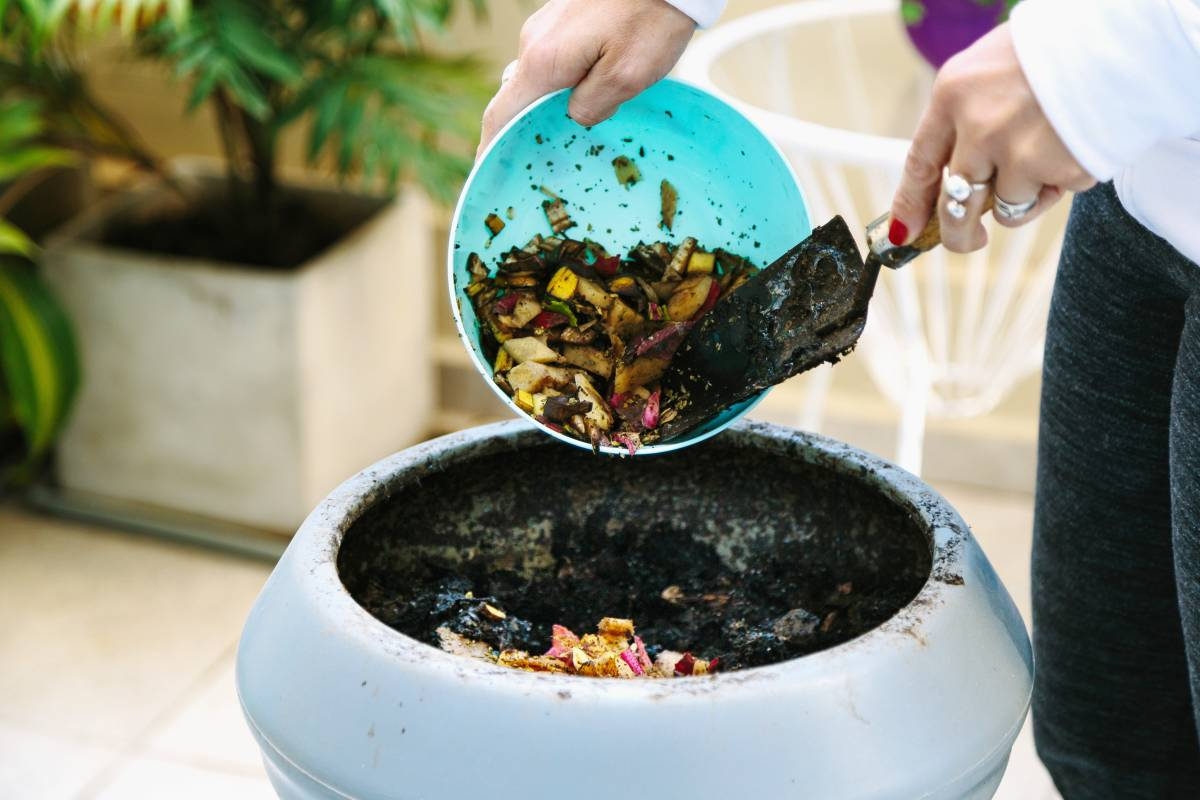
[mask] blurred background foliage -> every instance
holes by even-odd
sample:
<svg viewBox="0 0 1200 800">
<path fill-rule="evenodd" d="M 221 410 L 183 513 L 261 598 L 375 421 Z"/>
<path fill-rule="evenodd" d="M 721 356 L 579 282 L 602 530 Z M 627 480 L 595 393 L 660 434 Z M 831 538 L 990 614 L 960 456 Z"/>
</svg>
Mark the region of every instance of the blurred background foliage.
<svg viewBox="0 0 1200 800">
<path fill-rule="evenodd" d="M 135 37 L 140 54 L 169 63 L 177 77 L 188 82 L 187 109 L 213 103 L 230 178 L 243 192 L 239 200 L 264 210 L 278 203 L 278 136 L 290 125 L 307 124 L 307 158 L 312 165 L 327 155 L 338 176 L 380 180 L 393 191 L 403 178 L 414 178 L 437 199 L 451 200 L 470 165 L 470 149 L 487 89 L 476 61 L 468 56 L 442 57 L 427 53 L 422 35 L 443 30 L 460 4 L 449 0 L 196 0 L 184 17 L 165 13 Z M 471 0 L 471 11 L 480 16 L 484 10 L 481 0 Z"/>
<path fill-rule="evenodd" d="M 230 203 L 221 205 L 230 235 L 268 241 L 286 231 L 286 217 L 281 212 L 280 137 L 290 127 L 306 127 L 306 162 L 330 168 L 339 177 L 393 193 L 403 181 L 414 181 L 436 199 L 450 202 L 469 169 L 479 116 L 489 90 L 478 61 L 467 55 L 442 56 L 429 52 L 426 39 L 443 33 L 461 9 L 478 19 L 485 15 L 485 0 L 0 0 L 0 487 L 30 480 L 37 474 L 66 418 L 81 377 L 70 322 L 37 273 L 38 248 L 31 236 L 9 220 L 12 209 L 54 171 L 99 160 L 121 162 L 170 182 L 170 174 L 152 145 L 98 97 L 87 77 L 85 49 L 91 42 L 115 39 L 135 57 L 171 71 L 180 89 L 180 111 L 211 106 L 228 170 Z"/>
<path fill-rule="evenodd" d="M 36 245 L 26 233 L 4 217 L 31 183 L 31 179 L 49 169 L 75 162 L 73 152 L 43 143 L 42 107 L 35 99 L 0 99 L 0 197 L 0 486 L 31 480 L 65 420 L 80 379 L 77 355 L 71 327 L 64 313 L 35 271 Z"/>
</svg>

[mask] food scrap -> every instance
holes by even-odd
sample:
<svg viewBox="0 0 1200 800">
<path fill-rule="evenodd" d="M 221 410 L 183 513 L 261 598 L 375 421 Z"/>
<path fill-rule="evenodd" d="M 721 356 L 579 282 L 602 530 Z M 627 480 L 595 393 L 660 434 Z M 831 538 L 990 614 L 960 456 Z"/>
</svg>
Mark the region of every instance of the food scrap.
<svg viewBox="0 0 1200 800">
<path fill-rule="evenodd" d="M 660 186 L 661 202 L 661 226 L 669 232 L 672 231 L 677 208 L 678 193 L 674 186 L 668 181 L 663 179 Z"/>
<path fill-rule="evenodd" d="M 549 649 L 541 655 L 533 655 L 526 651 L 510 648 L 497 651 L 484 642 L 477 641 L 443 626 L 437 632 L 442 649 L 453 654 L 465 656 L 525 671 L 563 673 L 591 677 L 620 678 L 667 678 L 679 676 L 699 676 L 709 674 L 718 668 L 718 659 L 699 659 L 689 652 L 681 653 L 663 650 L 652 659 L 646 645 L 636 633 L 632 620 L 607 617 L 600 620 L 597 633 L 578 636 L 565 626 L 553 624 Z M 486 607 L 503 614 L 498 608 Z"/>
<path fill-rule="evenodd" d="M 496 213 L 489 213 L 485 220 L 486 225 L 493 237 L 499 234 L 506 225 Z"/>
<path fill-rule="evenodd" d="M 542 202 L 553 236 L 536 235 L 525 246 L 502 253 L 494 274 L 476 252 L 468 255 L 469 285 L 465 287 L 480 321 L 483 348 L 491 362 L 495 382 L 523 410 L 545 425 L 596 446 L 623 446 L 631 455 L 644 445 L 659 439 L 658 427 L 677 415 L 658 385 L 675 352 L 697 320 L 759 271 L 748 260 L 721 249 L 707 251 L 691 236 L 674 245 L 669 242 L 639 243 L 623 256 L 611 254 L 596 241 L 559 236 L 574 225 L 563 199 L 544 189 L 550 199 Z M 668 218 L 666 203 L 668 183 L 664 181 L 664 223 Z"/>
<path fill-rule="evenodd" d="M 367 580 L 352 591 L 361 604 L 385 624 L 430 645 L 496 665 L 505 651 L 505 661 L 564 672 L 569 668 L 542 660 L 557 643 L 560 660 L 566 644 L 580 647 L 592 661 L 604 656 L 580 630 L 580 621 L 616 617 L 610 611 L 618 608 L 638 622 L 636 631 L 628 618 L 581 626 L 622 652 L 647 656 L 660 675 L 710 673 L 717 656 L 720 672 L 730 672 L 798 657 L 847 641 L 877 626 L 908 602 L 928 577 L 920 568 L 862 585 L 821 561 L 809 567 L 799 555 L 806 546 L 797 542 L 789 557 L 768 560 L 747 571 L 724 566 L 713 544 L 694 541 L 689 533 L 633 522 L 638 531 L 603 544 L 592 526 L 555 531 L 556 558 L 533 576 L 497 567 L 494 552 L 477 553 L 470 562 L 445 563 L 436 558 Z M 622 669 L 605 659 L 592 670 Z M 542 465 L 558 465 L 551 449 Z M 552 474 L 567 474 L 555 466 Z"/>
<path fill-rule="evenodd" d="M 543 201 L 542 206 L 546 214 L 549 223 L 554 233 L 560 233 L 575 225 L 565 208 L 564 201 L 560 198 L 555 198 L 552 200 Z"/>
<path fill-rule="evenodd" d="M 633 160 L 623 155 L 614 158 L 612 162 L 618 182 L 627 189 L 634 185 L 641 180 L 641 173 Z"/>
</svg>

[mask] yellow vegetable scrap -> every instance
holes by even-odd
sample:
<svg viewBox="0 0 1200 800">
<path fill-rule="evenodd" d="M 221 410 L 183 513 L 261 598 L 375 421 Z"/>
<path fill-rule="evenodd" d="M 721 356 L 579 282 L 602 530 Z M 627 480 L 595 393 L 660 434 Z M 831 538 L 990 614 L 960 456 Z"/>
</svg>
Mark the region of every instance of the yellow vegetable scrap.
<svg viewBox="0 0 1200 800">
<path fill-rule="evenodd" d="M 710 274 L 714 271 L 715 261 L 715 255 L 711 253 L 696 251 L 691 256 L 688 262 L 687 269 L 687 273 L 701 273 Z"/>
<path fill-rule="evenodd" d="M 442 649 L 449 652 L 495 663 L 501 666 L 524 671 L 560 673 L 602 678 L 668 678 L 677 676 L 706 675 L 716 669 L 718 660 L 697 659 L 689 653 L 661 652 L 657 659 L 651 659 L 644 643 L 636 634 L 633 620 L 621 618 L 604 618 L 599 622 L 597 633 L 578 636 L 564 626 L 553 625 L 550 650 L 541 655 L 533 655 L 523 650 L 509 649 L 496 652 L 483 643 L 472 640 L 445 628 L 437 629 Z M 489 605 L 485 607 L 495 618 L 504 619 L 504 612 Z"/>
<path fill-rule="evenodd" d="M 572 270 L 567 267 L 561 267 L 554 275 L 550 281 L 547 288 L 547 292 L 555 297 L 564 300 L 570 299 L 575 293 L 578 283 L 578 277 Z"/>
</svg>

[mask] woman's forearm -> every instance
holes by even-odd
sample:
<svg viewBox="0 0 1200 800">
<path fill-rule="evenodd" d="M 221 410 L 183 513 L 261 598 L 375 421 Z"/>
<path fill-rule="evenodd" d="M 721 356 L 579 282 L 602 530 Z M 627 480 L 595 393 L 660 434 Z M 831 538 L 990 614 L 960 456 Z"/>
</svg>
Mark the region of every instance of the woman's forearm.
<svg viewBox="0 0 1200 800">
<path fill-rule="evenodd" d="M 1026 0 L 1013 11 L 1011 22 L 1013 43 L 1022 68 L 1041 107 L 1065 145 L 1085 169 L 1099 180 L 1107 180 L 1160 141 L 1200 133 L 1200 0 L 1102 0 L 1093 3 L 1076 0 Z"/>
</svg>

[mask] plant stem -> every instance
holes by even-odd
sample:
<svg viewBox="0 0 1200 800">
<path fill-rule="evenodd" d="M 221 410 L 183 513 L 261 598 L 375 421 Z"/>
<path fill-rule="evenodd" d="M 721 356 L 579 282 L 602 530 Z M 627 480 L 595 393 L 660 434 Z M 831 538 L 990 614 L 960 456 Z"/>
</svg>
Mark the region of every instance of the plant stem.
<svg viewBox="0 0 1200 800">
<path fill-rule="evenodd" d="M 260 211 L 268 221 L 268 225 L 273 226 L 277 196 L 275 138 L 271 127 L 250 117 L 243 112 L 242 116 L 246 129 L 255 181 L 256 197 Z"/>
<path fill-rule="evenodd" d="M 119 144 L 103 145 L 101 137 L 93 135 L 86 140 L 76 142 L 74 149 L 85 151 L 90 147 L 93 151 L 124 158 L 140 168 L 152 173 L 181 198 L 185 196 L 184 190 L 162 161 L 146 147 L 139 136 L 119 114 L 104 105 L 93 96 L 88 86 L 81 81 L 66 110 L 82 123 L 89 117 L 103 129 L 107 128 L 108 136 L 104 137 Z"/>
<path fill-rule="evenodd" d="M 243 238 L 268 242 L 277 237 L 278 203 L 276 149 L 276 135 L 272 126 L 251 116 L 219 88 L 214 94 L 218 115 L 219 129 L 229 168 L 228 172 L 234 199 L 234 215 L 229 218 L 231 227 Z"/>
<path fill-rule="evenodd" d="M 225 155 L 227 176 L 231 202 L 232 220 L 243 219 L 245 214 L 250 211 L 243 190 L 246 181 L 242 172 L 243 148 L 238 139 L 238 130 L 243 127 L 238 124 L 238 109 L 232 102 L 223 88 L 219 88 L 213 93 L 214 102 L 217 113 L 217 127 Z"/>
<path fill-rule="evenodd" d="M 38 169 L 23 176 L 18 180 L 8 185 L 0 195 L 0 218 L 6 217 L 17 203 L 53 173 L 56 169 Z M 0 402 L 4 401 L 2 395 L 0 395 Z M 0 416 L 0 425 L 4 420 Z"/>
</svg>

